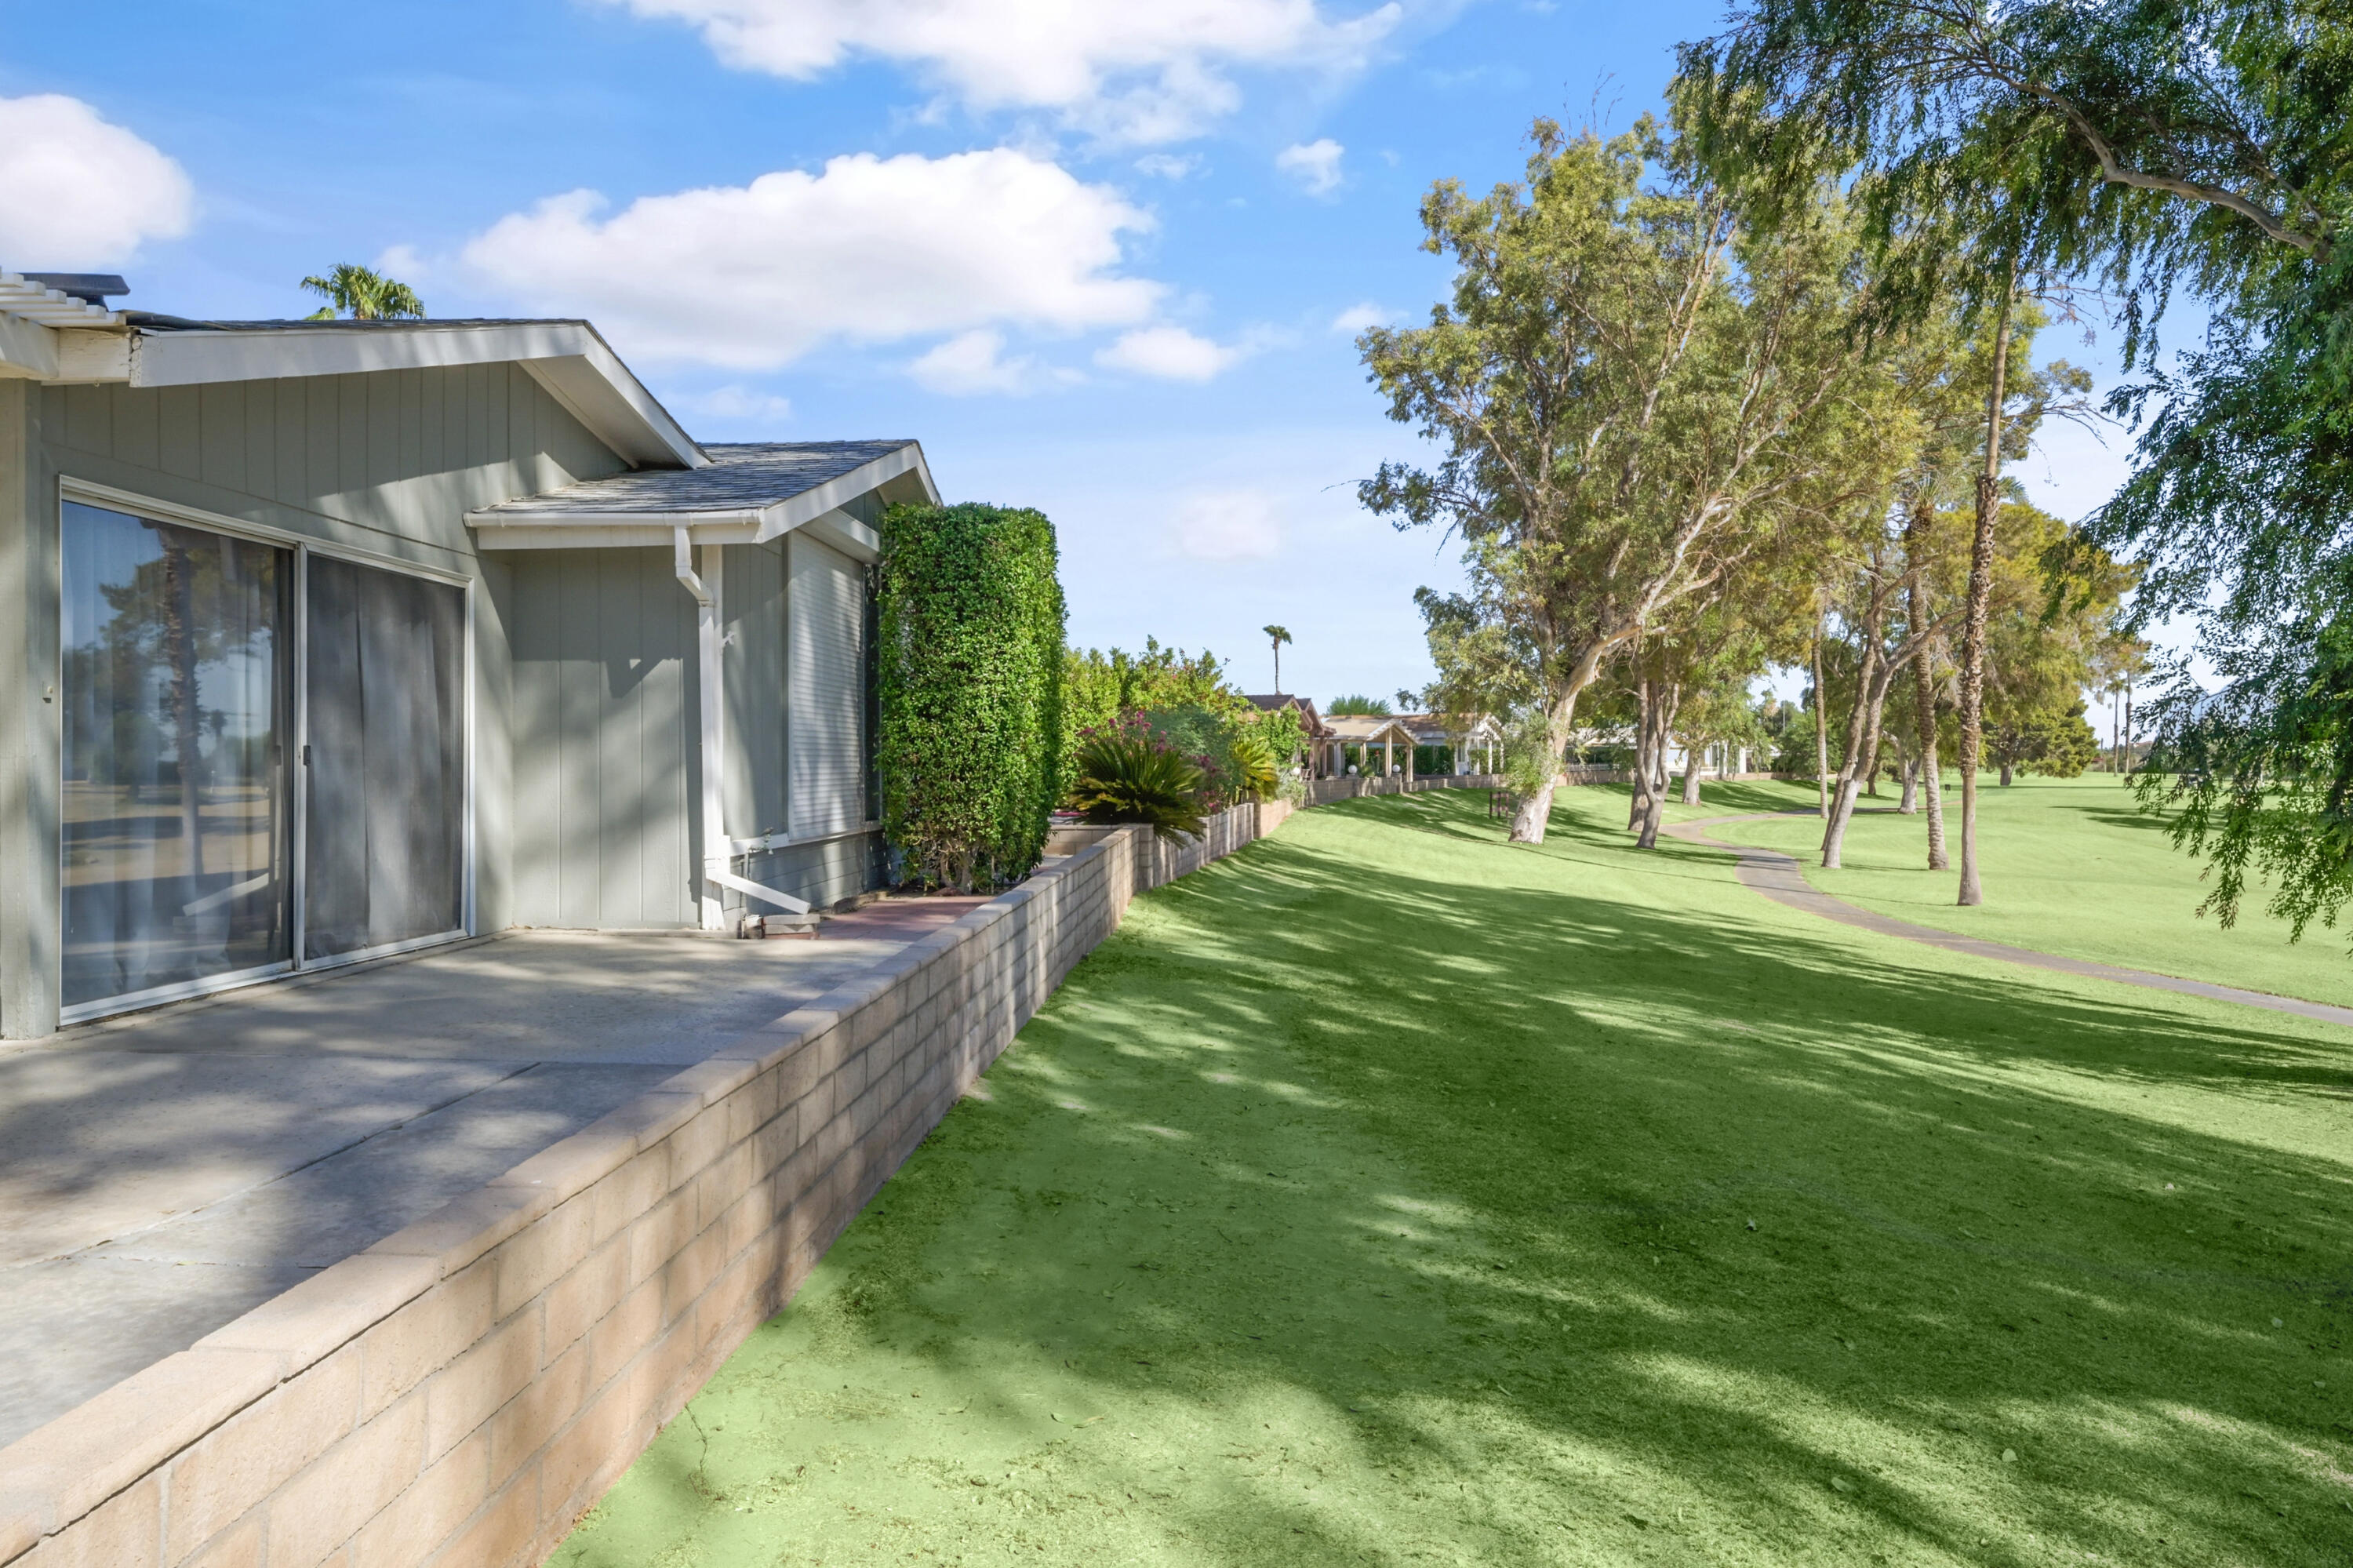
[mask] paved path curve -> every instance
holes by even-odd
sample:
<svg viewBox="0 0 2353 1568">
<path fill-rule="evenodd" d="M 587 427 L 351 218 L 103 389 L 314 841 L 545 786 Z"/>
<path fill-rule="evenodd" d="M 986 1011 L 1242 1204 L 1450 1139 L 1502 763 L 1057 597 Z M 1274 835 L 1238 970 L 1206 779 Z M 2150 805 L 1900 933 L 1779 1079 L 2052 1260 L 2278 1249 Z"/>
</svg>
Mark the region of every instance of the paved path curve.
<svg viewBox="0 0 2353 1568">
<path fill-rule="evenodd" d="M 1737 856 L 1736 875 L 1741 883 L 1777 902 L 1845 925 L 1961 954 L 2151 989 L 2238 1003 L 2353 1028 L 2353 1010 L 2041 952 L 1923 926 L 1863 909 L 1813 887 L 1805 879 L 1796 858 L 1781 851 L 1724 842 L 1702 830 L 1725 823 L 1816 814 L 1803 811 L 1736 813 L 1668 825 L 1663 831 L 1685 842 L 1726 850 Z"/>
</svg>

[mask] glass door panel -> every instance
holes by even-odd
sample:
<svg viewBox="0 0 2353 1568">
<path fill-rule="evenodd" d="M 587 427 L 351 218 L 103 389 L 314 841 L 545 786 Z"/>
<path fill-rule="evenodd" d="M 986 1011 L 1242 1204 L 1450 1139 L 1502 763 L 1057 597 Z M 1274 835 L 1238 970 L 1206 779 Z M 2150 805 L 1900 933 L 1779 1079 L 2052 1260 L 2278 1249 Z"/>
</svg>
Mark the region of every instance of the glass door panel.
<svg viewBox="0 0 2353 1568">
<path fill-rule="evenodd" d="M 303 948 L 307 959 L 326 959 L 457 931 L 463 924 L 465 595 L 458 588 L 314 555 L 308 561 L 305 670 L 307 740 Z"/>
<path fill-rule="evenodd" d="M 287 962 L 291 957 L 287 771 L 289 553 L 270 546 L 69 502 L 63 513 L 64 816 L 62 1001 L 68 1008 Z"/>
</svg>

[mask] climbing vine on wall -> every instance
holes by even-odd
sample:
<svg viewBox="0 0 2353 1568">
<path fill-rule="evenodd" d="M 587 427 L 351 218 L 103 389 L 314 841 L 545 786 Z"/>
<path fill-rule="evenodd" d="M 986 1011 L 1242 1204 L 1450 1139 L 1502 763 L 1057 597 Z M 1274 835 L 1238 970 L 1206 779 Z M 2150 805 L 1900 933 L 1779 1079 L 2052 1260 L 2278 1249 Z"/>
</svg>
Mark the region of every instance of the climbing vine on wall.
<svg viewBox="0 0 2353 1568">
<path fill-rule="evenodd" d="M 1057 575 L 1058 552 L 1051 523 L 1039 511 L 968 503 L 947 507 L 899 505 L 884 514 L 878 581 L 879 721 L 876 744 L 885 832 L 913 880 L 965 890 L 1008 882 L 1036 864 L 1064 780 L 1063 657 L 1064 603 Z"/>
</svg>

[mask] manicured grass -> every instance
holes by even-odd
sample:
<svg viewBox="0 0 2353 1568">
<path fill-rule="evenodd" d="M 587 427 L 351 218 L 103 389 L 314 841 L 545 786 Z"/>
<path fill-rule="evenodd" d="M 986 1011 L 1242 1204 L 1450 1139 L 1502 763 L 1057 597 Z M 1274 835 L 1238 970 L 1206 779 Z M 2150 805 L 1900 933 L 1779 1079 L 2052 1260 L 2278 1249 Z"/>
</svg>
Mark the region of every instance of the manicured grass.
<svg viewBox="0 0 2353 1568">
<path fill-rule="evenodd" d="M 1720 851 L 1627 848 L 1620 797 L 1568 790 L 1543 849 L 1506 847 L 1477 800 L 1441 794 L 1356 801 L 1296 816 L 1277 837 L 1145 898 L 845 1235 L 793 1305 L 755 1334 L 556 1554 L 565 1568 L 831 1563 L 2344 1563 L 2353 1531 L 2352 1031 L 1949 956 L 1787 911 L 1733 884 Z"/>
<path fill-rule="evenodd" d="M 2227 931 L 2195 912 L 2209 887 L 2200 878 L 2207 863 L 2175 849 L 2161 820 L 2137 810 L 2129 792 L 2112 776 L 2093 775 L 2073 780 L 2023 779 L 2005 789 L 1988 779 L 1980 795 L 1980 851 L 1986 903 L 1966 910 L 1955 905 L 1958 874 L 1926 872 L 1925 820 L 1892 814 L 1894 789 L 1878 803 L 1889 812 L 1858 812 L 1838 872 L 1819 867 L 1820 820 L 1728 824 L 1715 837 L 1797 853 L 1814 885 L 1864 907 L 1922 924 L 2042 950 L 2340 1005 L 2353 1005 L 2353 965 L 2344 930 L 2315 927 L 2292 945 L 2288 925 L 2263 913 L 2268 889 L 2245 900 L 2238 924 Z M 1707 813 L 1815 805 L 1810 786 L 1723 786 Z M 1957 859 L 1958 775 L 1947 776 L 1947 829 Z"/>
</svg>

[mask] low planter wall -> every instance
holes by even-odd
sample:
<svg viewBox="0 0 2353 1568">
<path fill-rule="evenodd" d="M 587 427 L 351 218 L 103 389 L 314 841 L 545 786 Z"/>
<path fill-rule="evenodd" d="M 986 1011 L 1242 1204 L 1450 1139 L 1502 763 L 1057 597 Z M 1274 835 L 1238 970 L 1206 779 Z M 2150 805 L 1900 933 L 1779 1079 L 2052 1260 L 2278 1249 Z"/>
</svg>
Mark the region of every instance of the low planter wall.
<svg viewBox="0 0 2353 1568">
<path fill-rule="evenodd" d="M 754 1033 L 437 1213 L 335 1266 L 0 1451 L 0 1562 L 22 1567 L 206 1565 L 491 1568 L 539 1562 L 757 1325 L 781 1308 L 839 1233 L 1087 952 L 1116 928 L 1134 893 L 1257 836 L 1253 812 L 1191 851 L 1166 856 L 1145 829 L 1115 829 L 850 983 Z"/>
<path fill-rule="evenodd" d="M 782 1307 L 843 1228 L 1087 953 L 1117 927 L 1132 897 L 1273 832 L 1293 808 L 1272 801 L 1221 812 L 1200 840 L 1170 845 L 1139 827 L 1055 829 L 1050 861 L 1026 882 L 824 997 L 753 1033 L 470 1193 L 151 1366 L 0 1452 L 0 1564 L 26 1568 L 497 1568 L 540 1562 L 756 1326 Z M 1405 780 L 1356 779 L 1324 798 L 1403 792 Z M 1483 777 L 1416 779 L 1414 789 L 1484 787 Z"/>
</svg>

